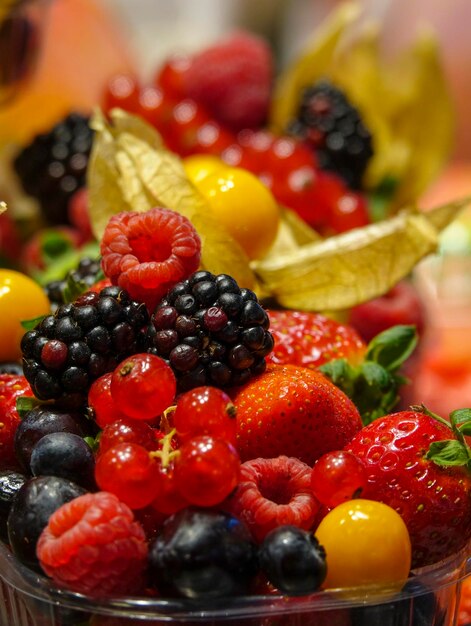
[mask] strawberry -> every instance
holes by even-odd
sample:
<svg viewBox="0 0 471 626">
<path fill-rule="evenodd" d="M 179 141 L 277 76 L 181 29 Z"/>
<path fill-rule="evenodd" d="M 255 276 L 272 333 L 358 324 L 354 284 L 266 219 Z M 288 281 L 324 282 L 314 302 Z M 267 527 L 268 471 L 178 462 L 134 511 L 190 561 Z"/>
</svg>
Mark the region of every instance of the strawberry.
<svg viewBox="0 0 471 626">
<path fill-rule="evenodd" d="M 269 310 L 270 329 L 275 341 L 274 351 L 267 357 L 267 362 L 279 364 L 290 364 L 315 368 L 335 358 L 343 358 L 353 364 L 358 364 L 366 351 L 366 345 L 355 330 L 350 326 L 344 325 L 319 313 L 284 310 Z"/>
<path fill-rule="evenodd" d="M 296 366 L 270 364 L 266 371 L 235 391 L 233 395 L 233 401 L 237 409 L 237 445 L 242 462 L 259 457 L 274 458 L 280 455 L 295 457 L 311 466 L 324 452 L 343 448 L 361 428 L 361 418 L 355 406 L 345 394 L 319 372 Z"/>
<path fill-rule="evenodd" d="M 0 374 L 0 470 L 9 469 L 16 469 L 18 466 L 15 455 L 14 448 L 14 436 L 17 428 L 20 422 L 20 418 L 16 408 L 16 401 L 18 397 L 27 395 L 32 396 L 33 394 L 29 384 L 24 376 L 8 374 Z"/>
<path fill-rule="evenodd" d="M 423 566 L 437 562 L 465 546 L 471 535 L 471 452 L 463 436 L 471 432 L 471 409 L 455 410 L 450 416 L 450 423 L 421 407 L 388 415 L 363 428 L 345 447 L 363 460 L 367 468 L 368 482 L 362 497 L 386 503 L 401 515 L 410 533 L 412 548 L 413 567 Z"/>
</svg>

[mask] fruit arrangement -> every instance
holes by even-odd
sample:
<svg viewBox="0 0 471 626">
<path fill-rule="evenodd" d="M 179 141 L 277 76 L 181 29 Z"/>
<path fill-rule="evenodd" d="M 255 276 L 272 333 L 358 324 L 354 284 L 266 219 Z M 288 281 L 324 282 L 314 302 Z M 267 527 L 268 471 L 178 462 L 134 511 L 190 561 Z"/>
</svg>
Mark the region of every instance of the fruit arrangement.
<svg viewBox="0 0 471 626">
<path fill-rule="evenodd" d="M 206 612 L 244 600 L 265 603 L 263 614 L 239 613 L 256 626 L 292 626 L 305 616 L 308 624 L 323 624 L 323 615 L 307 612 L 333 598 L 342 605 L 327 614 L 346 626 L 378 624 L 388 610 L 395 624 L 451 623 L 447 606 L 420 582 L 421 571 L 435 572 L 447 559 L 460 558 L 459 579 L 471 535 L 471 409 L 458 409 L 443 418 L 421 405 L 397 408 L 404 364 L 414 351 L 425 321 L 409 284 L 401 281 L 418 260 L 435 249 L 438 235 L 462 207 L 460 202 L 440 207 L 425 215 L 410 209 L 373 223 L 371 182 L 382 168 L 374 160 L 385 146 L 374 132 L 374 118 L 350 101 L 344 89 L 320 76 L 306 85 L 299 66 L 283 80 L 285 99 L 271 92 L 272 60 L 267 45 L 243 32 L 192 57 L 172 58 L 158 70 L 153 84 L 141 88 L 132 76 L 115 77 L 103 95 L 103 113 L 95 113 L 89 125 L 73 114 L 21 152 L 14 162 L 26 192 L 38 196 L 48 230 L 28 245 L 29 270 L 45 287 L 15 270 L 4 270 L 7 289 L 0 293 L 0 313 L 8 323 L 0 384 L 0 533 L 16 559 L 41 577 L 47 576 L 58 593 L 84 594 L 92 602 L 157 602 L 167 620 L 175 607 Z M 85 622 L 90 626 L 133 625 L 140 621 L 99 611 L 94 616 L 61 612 L 60 624 Z M 348 325 L 316 311 L 351 308 Z M 85 243 L 94 254 L 79 261 L 75 248 Z M 338 31 L 351 18 L 349 10 L 333 20 Z M 397 180 L 390 206 L 406 191 Z M 12 316 L 10 299 L 21 298 L 22 309 Z M 71 229 L 79 242 L 63 246 Z M 278 600 L 273 617 L 265 608 Z M 161 615 L 146 617 L 159 624 Z"/>
</svg>

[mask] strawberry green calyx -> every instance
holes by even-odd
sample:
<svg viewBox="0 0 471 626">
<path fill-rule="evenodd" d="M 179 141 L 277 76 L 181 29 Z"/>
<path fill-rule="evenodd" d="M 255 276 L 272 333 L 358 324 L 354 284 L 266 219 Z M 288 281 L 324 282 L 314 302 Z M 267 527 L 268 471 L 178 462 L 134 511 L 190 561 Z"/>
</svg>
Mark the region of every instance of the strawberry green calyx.
<svg viewBox="0 0 471 626">
<path fill-rule="evenodd" d="M 326 363 L 319 368 L 322 373 L 332 380 L 332 382 L 346 393 L 358 408 L 364 425 L 368 424 L 391 411 L 399 399 L 398 394 L 399 387 L 408 380 L 398 372 L 401 366 L 412 353 L 417 345 L 418 337 L 415 327 L 408 325 L 398 325 L 381 332 L 369 342 L 363 361 L 357 366 L 353 366 L 344 359 L 335 359 Z"/>
<path fill-rule="evenodd" d="M 465 437 L 471 435 L 471 408 L 466 408 L 458 409 L 450 413 L 449 422 L 438 415 L 430 411 L 425 406 L 421 405 L 410 408 L 424 413 L 435 419 L 449 428 L 456 438 L 432 442 L 425 457 L 441 467 L 460 466 L 465 466 L 471 473 L 471 449 L 467 442 Z"/>
</svg>

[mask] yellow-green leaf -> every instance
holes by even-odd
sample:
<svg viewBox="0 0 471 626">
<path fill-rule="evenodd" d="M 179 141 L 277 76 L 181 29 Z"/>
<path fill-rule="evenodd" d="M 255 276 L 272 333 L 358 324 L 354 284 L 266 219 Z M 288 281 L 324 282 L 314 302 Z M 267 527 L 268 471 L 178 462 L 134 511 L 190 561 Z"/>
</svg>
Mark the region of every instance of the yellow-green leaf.
<svg viewBox="0 0 471 626">
<path fill-rule="evenodd" d="M 446 211 L 447 219 L 443 219 L 444 210 L 441 206 L 427 214 L 405 211 L 390 219 L 326 239 L 320 243 L 313 243 L 301 247 L 295 252 L 265 260 L 252 262 L 252 266 L 263 289 L 276 298 L 280 304 L 289 308 L 308 310 L 333 310 L 344 309 L 383 294 L 411 271 L 418 261 L 437 248 L 439 230 L 434 226 L 434 221 L 441 224 L 457 214 L 462 207 L 458 202 Z"/>
</svg>

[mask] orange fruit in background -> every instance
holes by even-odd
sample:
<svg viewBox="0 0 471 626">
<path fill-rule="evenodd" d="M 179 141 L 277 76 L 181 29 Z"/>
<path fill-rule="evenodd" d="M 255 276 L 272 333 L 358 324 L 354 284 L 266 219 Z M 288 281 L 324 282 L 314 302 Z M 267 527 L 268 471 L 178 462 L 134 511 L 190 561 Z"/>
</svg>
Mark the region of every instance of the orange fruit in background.
<svg viewBox="0 0 471 626">
<path fill-rule="evenodd" d="M 21 356 L 20 341 L 26 331 L 20 323 L 43 315 L 47 315 L 50 311 L 50 303 L 42 288 L 33 280 L 24 274 L 12 270 L 0 269 L 0 362 L 19 360 Z"/>
<path fill-rule="evenodd" d="M 10 142 L 26 143 L 36 134 L 48 128 L 72 110 L 87 113 L 99 103 L 104 86 L 115 73 L 135 73 L 135 66 L 130 53 L 128 43 L 120 29 L 115 17 L 95 0 L 56 0 L 44 4 L 44 29 L 41 53 L 35 73 L 31 80 L 9 104 L 0 108 L 0 145 Z"/>
</svg>

